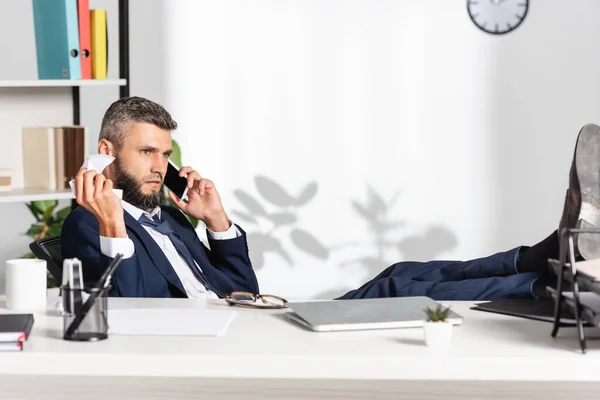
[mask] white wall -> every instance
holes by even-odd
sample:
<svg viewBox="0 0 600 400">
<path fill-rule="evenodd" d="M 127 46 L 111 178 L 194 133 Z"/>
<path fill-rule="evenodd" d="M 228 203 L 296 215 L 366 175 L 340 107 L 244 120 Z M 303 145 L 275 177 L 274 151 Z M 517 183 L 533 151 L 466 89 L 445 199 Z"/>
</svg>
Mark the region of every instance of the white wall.
<svg viewBox="0 0 600 400">
<path fill-rule="evenodd" d="M 194 1 L 131 0 L 131 58 L 132 92 L 165 103 L 182 127 L 175 137 L 183 146 L 184 160 L 215 181 L 233 218 L 248 231 L 262 290 L 290 297 L 331 297 L 360 284 L 392 262 L 403 259 L 474 258 L 522 244 L 532 244 L 557 228 L 574 141 L 581 124 L 600 121 L 598 30 L 595 17 L 600 11 L 599 1 L 581 0 L 569 8 L 562 0 L 534 1 L 523 26 L 507 36 L 494 37 L 477 30 L 468 18 L 464 0 L 316 0 Z M 36 78 L 30 2 L 21 0 L 0 0 L 0 38 L 0 65 L 0 79 Z M 5 227 L 0 232 L 0 264 L 25 252 L 30 239 L 20 235 L 32 223 L 24 204 L 0 204 L 0 213 Z M 316 194 L 301 206 L 283 208 L 267 201 L 254 184 L 257 176 L 271 179 L 294 197 L 315 182 Z M 85 88 L 82 116 L 94 139 L 105 108 L 117 97 L 117 89 Z M 296 218 L 294 224 L 275 227 L 268 218 L 251 211 L 258 225 L 245 221 L 232 211 L 246 211 L 239 196 L 240 190 L 254 198 L 268 213 L 279 213 L 276 219 Z M 108 7 L 111 39 L 110 74 L 117 76 L 116 0 L 92 1 L 92 7 Z M 290 199 L 262 181 L 262 191 L 279 205 Z M 370 206 L 373 216 L 368 219 L 359 215 L 352 202 Z M 307 232 L 327 250 L 321 258 L 319 247 L 301 234 L 291 235 L 293 229 Z"/>
<path fill-rule="evenodd" d="M 332 297 L 360 284 L 391 263 L 402 259 L 475 258 L 523 244 L 532 244 L 550 234 L 558 225 L 573 145 L 579 128 L 587 122 L 600 123 L 599 90 L 600 77 L 599 26 L 600 1 L 582 0 L 568 7 L 563 0 L 534 1 L 523 26 L 506 36 L 496 37 L 480 32 L 468 18 L 465 0 L 317 0 L 209 1 L 183 0 L 165 3 L 165 101 L 182 128 L 176 137 L 184 147 L 183 160 L 216 181 L 231 216 L 247 230 L 262 291 L 293 297 Z M 267 177 L 293 197 L 314 182 L 317 195 L 300 207 L 276 206 L 291 201 L 281 190 L 261 181 L 262 191 L 277 204 L 268 201 L 256 186 L 256 177 Z M 261 214 L 261 206 L 269 213 L 290 213 L 276 218 L 293 218 L 294 224 L 276 226 Z M 319 246 L 301 235 L 293 240 L 292 229 L 306 231 L 327 250 L 319 258 Z M 372 207 L 368 219 L 357 212 L 354 202 Z M 250 213 L 257 223 L 244 221 L 234 210 Z M 251 205 L 239 195 L 241 190 L 260 204 Z"/>
<path fill-rule="evenodd" d="M 131 94 L 148 97 L 161 102 L 163 97 L 162 64 L 163 45 L 162 0 L 130 0 L 130 54 Z M 0 75 L 0 80 L 11 79 L 37 79 L 33 22 L 31 1 L 22 0 L 0 0 Z M 19 102 L 25 106 L 30 101 L 41 104 L 40 96 L 47 96 L 47 115 L 15 116 L 6 109 L 0 110 L 2 125 L 0 129 L 0 138 L 8 149 L 20 143 L 18 125 L 11 130 L 3 129 L 7 124 L 14 125 L 12 119 L 17 118 L 35 125 L 72 124 L 72 118 L 70 105 L 65 106 L 65 101 L 70 101 L 69 89 L 0 89 L 0 104 Z M 0 231 L 0 293 L 3 293 L 3 268 L 5 260 L 18 257 L 28 252 L 28 245 L 31 239 L 23 234 L 34 221 L 24 203 L 0 204 L 0 214 L 3 227 Z M 106 109 L 119 96 L 118 87 L 81 88 L 81 123 L 89 127 L 89 152 L 96 153 L 96 145 L 101 119 Z M 109 78 L 117 78 L 119 73 L 118 32 L 118 0 L 90 0 L 90 8 L 106 8 L 108 13 L 109 45 Z M 0 160 L 0 167 L 14 167 L 15 154 L 6 153 Z M 25 115 L 28 108 L 16 107 Z M 53 99 L 60 102 L 56 105 L 52 104 Z M 23 181 L 19 175 L 16 180 Z"/>
</svg>

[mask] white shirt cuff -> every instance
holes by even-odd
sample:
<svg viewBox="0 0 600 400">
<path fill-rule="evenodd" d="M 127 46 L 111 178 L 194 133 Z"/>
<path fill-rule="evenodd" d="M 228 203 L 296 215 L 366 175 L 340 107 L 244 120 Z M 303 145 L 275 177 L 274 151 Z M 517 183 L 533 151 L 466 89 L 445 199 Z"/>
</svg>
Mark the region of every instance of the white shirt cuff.
<svg viewBox="0 0 600 400">
<path fill-rule="evenodd" d="M 134 255 L 135 251 L 134 244 L 130 238 L 117 238 L 105 237 L 100 235 L 100 244 L 101 252 L 108 257 L 113 258 L 117 256 L 117 254 L 122 254 L 124 259 L 130 258 Z"/>
<path fill-rule="evenodd" d="M 226 231 L 222 232 L 214 232 L 207 228 L 208 235 L 214 240 L 222 240 L 233 239 L 238 237 L 241 236 L 241 232 L 239 230 L 236 225 L 230 222 L 231 224 L 230 228 Z"/>
</svg>

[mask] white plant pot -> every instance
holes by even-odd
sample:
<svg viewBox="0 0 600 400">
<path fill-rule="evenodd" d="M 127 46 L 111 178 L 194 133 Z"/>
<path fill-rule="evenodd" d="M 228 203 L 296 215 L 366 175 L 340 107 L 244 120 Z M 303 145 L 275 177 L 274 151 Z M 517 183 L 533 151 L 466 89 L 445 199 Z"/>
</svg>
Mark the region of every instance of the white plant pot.
<svg viewBox="0 0 600 400">
<path fill-rule="evenodd" d="M 441 322 L 428 322 L 430 321 L 424 323 L 424 333 L 426 345 L 431 348 L 440 349 L 444 348 L 449 347 L 451 341 L 452 335 L 452 323 L 447 321 Z"/>
</svg>

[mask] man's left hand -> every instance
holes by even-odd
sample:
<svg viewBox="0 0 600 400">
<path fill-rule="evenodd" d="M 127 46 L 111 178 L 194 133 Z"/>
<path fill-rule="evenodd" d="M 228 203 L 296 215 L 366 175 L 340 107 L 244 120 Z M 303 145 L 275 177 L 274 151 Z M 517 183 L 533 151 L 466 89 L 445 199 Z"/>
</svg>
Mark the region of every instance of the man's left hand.
<svg viewBox="0 0 600 400">
<path fill-rule="evenodd" d="M 169 196 L 174 203 L 185 213 L 205 223 L 208 229 L 214 232 L 222 232 L 226 231 L 230 228 L 231 224 L 225 212 L 219 195 L 212 181 L 201 177 L 199 173 L 188 166 L 181 168 L 178 175 L 182 177 L 187 174 L 188 189 L 187 193 L 188 199 L 187 203 L 169 191 Z"/>
</svg>

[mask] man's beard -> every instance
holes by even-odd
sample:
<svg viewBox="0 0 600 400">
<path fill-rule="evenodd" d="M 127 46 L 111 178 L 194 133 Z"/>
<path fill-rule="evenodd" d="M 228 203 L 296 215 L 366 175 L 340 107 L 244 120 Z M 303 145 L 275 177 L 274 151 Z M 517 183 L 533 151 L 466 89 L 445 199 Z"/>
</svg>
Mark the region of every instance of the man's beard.
<svg viewBox="0 0 600 400">
<path fill-rule="evenodd" d="M 150 194 L 144 194 L 141 189 L 142 183 L 133 176 L 122 169 L 121 165 L 118 158 L 113 161 L 115 180 L 115 188 L 122 189 L 123 193 L 123 200 L 144 211 L 150 211 L 163 203 L 162 187 L 158 192 Z"/>
</svg>

